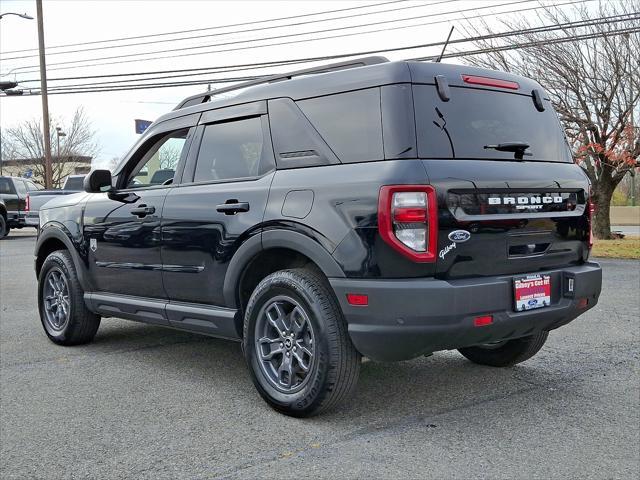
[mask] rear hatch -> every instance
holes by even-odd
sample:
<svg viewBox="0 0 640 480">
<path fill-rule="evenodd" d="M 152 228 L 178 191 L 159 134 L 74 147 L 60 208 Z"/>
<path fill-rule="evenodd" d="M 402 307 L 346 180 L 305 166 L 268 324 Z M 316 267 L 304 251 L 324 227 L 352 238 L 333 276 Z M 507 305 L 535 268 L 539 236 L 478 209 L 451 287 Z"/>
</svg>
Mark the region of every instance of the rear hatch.
<svg viewBox="0 0 640 480">
<path fill-rule="evenodd" d="M 451 65 L 439 66 L 441 75 L 433 75 L 434 65 L 423 67 L 417 64 L 412 66 L 414 104 L 419 155 L 426 168 L 430 183 L 437 191 L 439 228 L 436 265 L 436 275 L 441 278 L 458 278 L 534 272 L 583 262 L 588 257 L 590 229 L 588 202 L 589 183 L 585 174 L 573 162 L 556 114 L 543 89 L 533 81 L 503 73 Z"/>
</svg>

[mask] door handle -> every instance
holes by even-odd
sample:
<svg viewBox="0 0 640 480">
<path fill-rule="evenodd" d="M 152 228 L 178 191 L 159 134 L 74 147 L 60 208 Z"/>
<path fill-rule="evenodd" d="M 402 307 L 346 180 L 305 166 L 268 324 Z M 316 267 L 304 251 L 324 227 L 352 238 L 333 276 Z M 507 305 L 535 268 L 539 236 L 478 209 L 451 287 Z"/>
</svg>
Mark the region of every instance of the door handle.
<svg viewBox="0 0 640 480">
<path fill-rule="evenodd" d="M 138 218 L 142 218 L 148 215 L 155 213 L 155 207 L 153 206 L 148 206 L 144 204 L 142 204 L 137 207 L 130 210 L 131 214 L 140 217 Z"/>
<path fill-rule="evenodd" d="M 227 203 L 217 205 L 216 210 L 227 215 L 234 215 L 241 212 L 249 212 L 249 202 L 242 202 L 232 201 L 228 200 Z"/>
</svg>

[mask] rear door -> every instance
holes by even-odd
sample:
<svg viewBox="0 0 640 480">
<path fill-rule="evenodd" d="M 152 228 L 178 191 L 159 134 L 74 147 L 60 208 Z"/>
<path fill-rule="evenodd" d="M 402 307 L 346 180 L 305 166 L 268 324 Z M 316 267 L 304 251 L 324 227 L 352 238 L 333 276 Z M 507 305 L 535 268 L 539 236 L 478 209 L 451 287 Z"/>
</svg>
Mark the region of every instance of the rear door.
<svg viewBox="0 0 640 480">
<path fill-rule="evenodd" d="M 419 156 L 423 159 L 430 182 L 437 189 L 439 212 L 439 227 L 437 275 L 442 278 L 453 278 L 533 272 L 582 262 L 588 256 L 589 222 L 587 203 L 589 187 L 586 175 L 573 163 L 555 112 L 540 88 L 537 95 L 517 82 L 485 78 L 487 85 L 466 84 L 464 75 L 458 75 L 450 81 L 449 99 L 443 100 L 435 84 L 422 84 L 413 86 Z"/>
<path fill-rule="evenodd" d="M 163 275 L 165 289 L 170 301 L 206 304 L 216 306 L 225 306 L 223 286 L 228 265 L 238 247 L 251 236 L 259 234 L 274 169 L 274 161 L 265 102 L 257 102 L 253 104 L 204 113 L 181 184 L 172 189 L 166 199 L 163 216 L 163 237 L 162 256 L 165 267 Z"/>
</svg>

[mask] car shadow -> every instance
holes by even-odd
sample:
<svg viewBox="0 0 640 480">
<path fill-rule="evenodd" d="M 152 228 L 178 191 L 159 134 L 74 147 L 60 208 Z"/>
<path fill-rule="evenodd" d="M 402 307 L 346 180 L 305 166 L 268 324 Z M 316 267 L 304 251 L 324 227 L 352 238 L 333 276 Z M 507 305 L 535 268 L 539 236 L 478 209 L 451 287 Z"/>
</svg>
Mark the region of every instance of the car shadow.
<svg viewBox="0 0 640 480">
<path fill-rule="evenodd" d="M 439 352 L 431 356 L 402 362 L 382 363 L 365 360 L 361 366 L 360 378 L 353 397 L 331 411 L 306 421 L 334 424 L 339 421 L 364 432 L 387 427 L 391 417 L 405 421 L 431 423 L 430 417 L 481 402 L 529 392 L 534 397 L 539 396 L 539 390 L 547 385 L 557 385 L 570 380 L 561 373 L 548 371 L 535 361 L 504 369 L 474 365 L 456 352 Z M 197 375 L 203 382 L 202 388 L 216 390 L 227 387 L 230 395 L 237 395 L 240 391 L 252 408 L 270 410 L 259 397 L 251 382 L 239 343 L 137 323 L 117 320 L 112 325 L 107 318 L 92 344 L 83 347 L 95 355 L 102 351 L 110 353 L 145 351 L 142 361 L 170 375 L 179 376 L 187 372 Z M 297 422 L 302 420 L 290 418 L 283 421 Z"/>
</svg>

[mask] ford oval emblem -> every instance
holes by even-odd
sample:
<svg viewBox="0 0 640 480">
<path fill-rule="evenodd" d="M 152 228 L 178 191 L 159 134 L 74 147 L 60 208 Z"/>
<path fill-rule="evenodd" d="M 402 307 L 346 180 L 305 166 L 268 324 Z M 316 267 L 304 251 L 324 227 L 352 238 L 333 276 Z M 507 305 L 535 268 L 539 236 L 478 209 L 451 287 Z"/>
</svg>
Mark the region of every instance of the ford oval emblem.
<svg viewBox="0 0 640 480">
<path fill-rule="evenodd" d="M 470 239 L 471 234 L 468 231 L 464 230 L 457 230 L 450 232 L 448 235 L 449 240 L 453 242 L 460 243 L 465 242 Z"/>
</svg>

